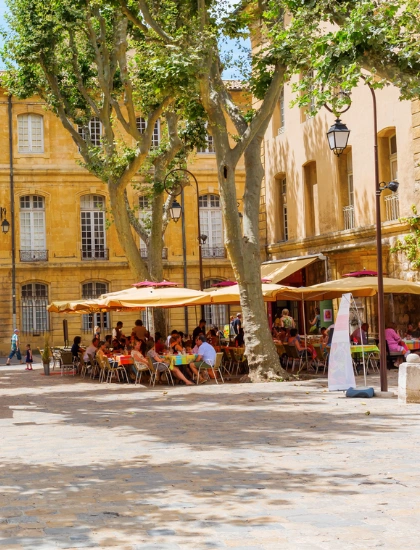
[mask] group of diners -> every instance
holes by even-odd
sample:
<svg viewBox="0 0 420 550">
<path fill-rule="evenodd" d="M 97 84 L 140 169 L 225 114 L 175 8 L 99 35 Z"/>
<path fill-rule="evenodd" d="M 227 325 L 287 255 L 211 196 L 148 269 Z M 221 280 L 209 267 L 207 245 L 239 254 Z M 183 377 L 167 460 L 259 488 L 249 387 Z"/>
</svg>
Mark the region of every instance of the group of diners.
<svg viewBox="0 0 420 550">
<path fill-rule="evenodd" d="M 156 373 L 156 382 L 160 383 L 161 373 L 170 368 L 171 374 L 187 385 L 194 385 L 193 378 L 198 379 L 199 383 L 205 383 L 211 375 L 211 368 L 215 366 L 216 352 L 220 344 L 220 334 L 217 327 L 213 327 L 206 332 L 206 322 L 203 318 L 193 332 L 192 339 L 186 339 L 184 333 L 174 329 L 165 341 L 161 333 L 156 332 L 154 340 L 141 320 L 137 320 L 128 339 L 123 333 L 123 323 L 119 320 L 111 335 L 107 335 L 104 340 L 100 340 L 100 333 L 95 326 L 95 336 L 87 347 L 81 347 L 81 336 L 75 336 L 71 351 L 74 358 L 83 357 L 83 360 L 87 363 L 95 359 L 101 364 L 112 365 L 118 355 L 131 355 L 134 362 L 133 369 L 129 374 L 132 379 L 136 374 L 136 366 L 149 368 L 149 357 L 155 367 Z M 189 364 L 181 365 L 175 365 L 170 360 L 172 355 L 187 355 L 195 356 Z"/>
<path fill-rule="evenodd" d="M 300 354 L 303 355 L 309 352 L 314 359 L 316 356 L 316 350 L 311 344 L 302 342 L 303 338 L 299 335 L 295 325 L 295 321 L 289 314 L 288 309 L 283 309 L 281 316 L 276 318 L 272 327 L 272 332 L 273 340 L 276 342 L 295 346 Z M 404 339 L 420 338 L 420 321 L 415 331 L 412 324 L 408 324 L 403 336 L 397 332 L 395 323 L 390 322 L 385 324 L 385 337 L 389 352 L 398 352 L 406 358 L 410 351 Z M 349 335 L 350 343 L 357 345 L 368 345 L 368 338 L 369 324 L 364 322 Z M 331 345 L 332 337 L 334 330 L 334 323 L 328 327 L 320 327 L 319 334 L 319 345 L 322 351 L 326 352 Z M 311 327 L 319 325 L 319 308 L 315 308 L 315 314 L 314 318 L 310 323 Z"/>
</svg>

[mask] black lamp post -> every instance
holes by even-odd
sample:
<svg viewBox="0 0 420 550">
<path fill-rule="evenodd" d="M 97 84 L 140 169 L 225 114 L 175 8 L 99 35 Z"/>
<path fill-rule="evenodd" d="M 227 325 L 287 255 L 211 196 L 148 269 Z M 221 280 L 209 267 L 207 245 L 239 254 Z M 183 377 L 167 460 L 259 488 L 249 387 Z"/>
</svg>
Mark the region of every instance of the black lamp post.
<svg viewBox="0 0 420 550">
<path fill-rule="evenodd" d="M 379 165 L 377 127 L 377 108 L 375 91 L 370 84 L 366 82 L 370 90 L 373 103 L 374 164 L 375 186 L 375 207 L 376 229 L 377 266 L 378 292 L 377 298 L 378 302 L 378 328 L 380 359 L 380 373 L 381 391 L 388 392 L 388 386 L 386 356 L 384 305 L 383 270 L 382 249 L 381 223 L 380 198 L 381 193 L 384 189 L 388 189 L 395 193 L 398 189 L 399 183 L 396 181 L 392 181 L 387 184 L 384 182 L 379 182 Z M 330 149 L 339 157 L 347 145 L 350 132 L 346 126 L 337 118 L 335 124 L 331 127 L 327 133 Z M 332 111 L 326 104 L 325 106 L 331 113 Z M 367 80 L 362 76 L 365 81 Z M 346 110 L 351 106 L 349 105 Z"/>
<path fill-rule="evenodd" d="M 183 168 L 175 168 L 166 174 L 163 184 L 166 192 L 174 197 L 180 194 L 182 199 L 183 195 L 183 186 L 177 184 L 174 189 L 166 185 L 169 176 L 175 176 L 178 172 L 182 174 L 184 178 L 192 178 L 195 184 L 197 199 L 197 215 L 198 237 L 199 276 L 200 284 L 200 290 L 203 290 L 203 273 L 202 250 L 202 246 L 207 239 L 207 236 L 201 235 L 200 220 L 200 206 L 198 182 L 194 174 L 188 170 Z M 182 206 L 174 199 L 170 212 L 171 217 L 175 222 L 179 220 L 182 214 Z M 186 269 L 185 260 L 184 262 L 184 269 Z M 184 248 L 185 250 L 185 243 Z"/>
</svg>

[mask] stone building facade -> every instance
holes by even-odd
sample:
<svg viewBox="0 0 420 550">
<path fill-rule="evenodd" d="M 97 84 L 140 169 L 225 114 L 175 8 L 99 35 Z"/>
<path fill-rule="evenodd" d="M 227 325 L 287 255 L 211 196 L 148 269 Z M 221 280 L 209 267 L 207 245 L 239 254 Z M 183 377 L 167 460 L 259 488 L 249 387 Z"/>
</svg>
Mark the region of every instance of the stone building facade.
<svg viewBox="0 0 420 550">
<path fill-rule="evenodd" d="M 327 260 L 314 262 L 303 269 L 299 281 L 307 285 L 340 278 L 351 271 L 376 270 L 374 150 L 373 106 L 370 90 L 362 84 L 353 91 L 351 107 L 341 118 L 351 131 L 347 149 L 338 158 L 330 151 L 326 134 L 335 117 L 324 108 L 311 118 L 305 109 L 288 107 L 293 98 L 291 85 L 285 85 L 265 137 L 265 180 L 261 199 L 260 232 L 263 259 L 270 261 L 321 254 Z M 399 91 L 391 85 L 384 89 L 376 91 L 377 104 L 379 171 L 380 181 L 387 183 L 394 179 L 399 181 L 398 193 L 394 194 L 385 189 L 381 195 L 383 266 L 385 276 L 420 281 L 419 271 L 412 266 L 403 253 L 396 254 L 390 251 L 396 240 L 409 232 L 409 227 L 400 218 L 412 216 L 412 205 L 419 206 L 420 188 L 420 101 L 399 101 Z M 394 320 L 403 330 L 407 323 L 420 321 L 420 301 L 413 297 L 385 296 L 386 320 Z M 365 301 L 359 300 L 363 316 L 368 318 L 375 327 L 375 299 Z M 307 306 L 306 317 L 311 317 L 312 306 Z"/>
<path fill-rule="evenodd" d="M 8 95 L 3 91 L 0 96 L 0 116 L 3 123 L 0 129 L 0 194 L 1 222 L 15 220 L 15 238 L 10 230 L 0 236 L 0 286 L 2 298 L 0 305 L 0 352 L 6 352 L 9 348 L 11 334 L 15 326 L 20 328 L 22 344 L 31 343 L 34 349 L 43 343 L 43 333 L 49 332 L 55 345 L 63 342 L 62 320 L 67 318 L 70 340 L 80 333 L 87 342 L 98 319 L 90 316 L 47 314 L 45 305 L 54 300 L 73 300 L 128 288 L 134 281 L 113 224 L 108 225 L 109 200 L 106 185 L 93 176 L 80 165 L 81 157 L 73 141 L 57 119 L 37 97 L 22 101 L 12 98 L 11 113 L 11 136 L 9 132 Z M 210 136 L 207 147 L 193 155 L 188 167 L 196 176 L 199 184 L 200 208 L 198 213 L 196 191 L 192 186 L 185 189 L 185 222 L 188 287 L 199 289 L 198 232 L 198 214 L 201 221 L 201 233 L 208 237 L 203 247 L 203 275 L 205 287 L 223 279 L 231 279 L 233 274 L 224 246 L 223 225 L 212 141 Z M 183 284 L 183 265 L 182 224 L 171 221 L 164 237 L 164 274 L 166 279 Z M 141 312 L 128 313 L 109 313 L 104 320 L 107 334 L 119 319 L 129 331 Z M 221 324 L 229 319 L 229 307 L 206 307 L 204 313 L 210 323 Z M 168 328 L 188 329 L 183 308 L 168 310 Z M 147 201 L 132 188 L 128 188 L 131 204 L 139 206 L 140 215 L 147 215 Z M 12 254 L 13 240 L 15 249 L 16 299 L 16 319 L 13 318 L 12 297 Z M 200 309 L 189 308 L 188 333 L 192 331 L 202 314 Z M 244 171 L 241 163 L 237 171 L 238 196 L 243 196 Z M 14 216 L 11 210 L 11 174 L 14 182 Z M 91 134 L 96 131 L 100 140 L 101 127 L 92 122 Z M 141 256 L 148 255 L 138 239 Z M 159 127 L 155 137 L 159 140 Z M 237 88 L 232 94 L 240 94 Z"/>
</svg>

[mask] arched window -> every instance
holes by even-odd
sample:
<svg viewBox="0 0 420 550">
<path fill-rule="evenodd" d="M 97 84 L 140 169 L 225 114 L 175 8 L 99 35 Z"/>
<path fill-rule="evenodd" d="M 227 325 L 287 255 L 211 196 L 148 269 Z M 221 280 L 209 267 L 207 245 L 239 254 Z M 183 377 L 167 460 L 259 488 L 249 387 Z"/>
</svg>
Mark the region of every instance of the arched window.
<svg viewBox="0 0 420 550">
<path fill-rule="evenodd" d="M 101 314 L 102 316 L 102 329 L 111 329 L 110 321 L 110 317 L 109 313 L 92 313 L 81 316 L 83 317 L 82 324 L 83 322 L 82 328 L 83 332 L 88 332 L 93 333 L 95 326 L 101 326 Z M 95 299 L 108 292 L 108 287 L 107 283 L 99 282 L 90 282 L 82 285 L 82 299 Z M 101 339 L 104 339 L 105 334 L 101 334 Z"/>
<path fill-rule="evenodd" d="M 44 153 L 44 148 L 43 118 L 41 115 L 33 114 L 23 114 L 18 116 L 18 153 Z"/>
<path fill-rule="evenodd" d="M 88 126 L 78 126 L 78 132 L 81 137 L 86 141 L 88 136 L 89 136 L 91 144 L 100 148 L 101 144 L 103 130 L 102 129 L 102 123 L 98 117 L 92 117 L 89 122 Z"/>
<path fill-rule="evenodd" d="M 27 261 L 46 261 L 48 257 L 46 246 L 45 211 L 45 202 L 43 196 L 31 195 L 20 197 L 20 259 L 22 262 Z"/>
<path fill-rule="evenodd" d="M 210 328 L 210 324 L 216 326 L 223 331 L 223 326 L 229 323 L 228 310 L 228 306 L 224 305 L 204 305 L 204 318 L 206 319 L 207 327 Z M 211 288 L 215 284 L 221 282 L 221 279 L 208 279 L 204 281 L 204 289 Z"/>
<path fill-rule="evenodd" d="M 38 283 L 28 283 L 21 287 L 22 328 L 22 333 L 27 334 L 39 335 L 49 330 L 49 326 L 47 309 L 48 301 L 48 288 L 46 285 Z"/>
<path fill-rule="evenodd" d="M 98 195 L 85 195 L 81 197 L 81 228 L 82 260 L 108 259 L 108 251 L 106 247 L 105 216 L 105 197 Z"/>
<path fill-rule="evenodd" d="M 155 123 L 152 137 L 151 148 L 152 149 L 158 148 L 160 143 L 161 137 L 160 124 L 160 120 L 157 120 Z M 145 118 L 141 117 L 136 118 L 137 129 L 140 133 L 144 133 L 147 127 L 147 122 Z"/>
<path fill-rule="evenodd" d="M 204 258 L 213 257 L 225 257 L 225 253 L 223 233 L 222 216 L 220 205 L 220 199 L 218 195 L 210 194 L 199 196 L 199 206 L 200 228 L 201 235 L 206 236 L 205 243 L 202 248 L 202 254 Z"/>
</svg>

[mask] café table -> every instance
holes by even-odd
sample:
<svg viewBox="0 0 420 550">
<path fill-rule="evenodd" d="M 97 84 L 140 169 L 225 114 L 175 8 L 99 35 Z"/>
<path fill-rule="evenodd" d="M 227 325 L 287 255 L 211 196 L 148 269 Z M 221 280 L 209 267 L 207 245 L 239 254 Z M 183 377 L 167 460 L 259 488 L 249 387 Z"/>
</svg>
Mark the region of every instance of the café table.
<svg viewBox="0 0 420 550">
<path fill-rule="evenodd" d="M 350 347 L 352 356 L 353 355 L 365 353 L 379 353 L 379 348 L 375 345 L 370 345 L 368 344 L 363 346 L 359 345 L 351 345 Z"/>
<path fill-rule="evenodd" d="M 409 350 L 420 350 L 420 340 L 416 340 L 410 339 L 412 340 L 404 339 L 403 339 Z"/>
<path fill-rule="evenodd" d="M 172 371 L 174 366 L 177 366 L 188 365 L 196 360 L 197 356 L 196 354 L 187 354 L 183 355 L 166 355 L 160 356 L 169 361 L 169 367 Z"/>
</svg>

